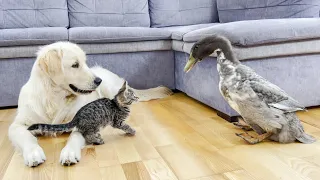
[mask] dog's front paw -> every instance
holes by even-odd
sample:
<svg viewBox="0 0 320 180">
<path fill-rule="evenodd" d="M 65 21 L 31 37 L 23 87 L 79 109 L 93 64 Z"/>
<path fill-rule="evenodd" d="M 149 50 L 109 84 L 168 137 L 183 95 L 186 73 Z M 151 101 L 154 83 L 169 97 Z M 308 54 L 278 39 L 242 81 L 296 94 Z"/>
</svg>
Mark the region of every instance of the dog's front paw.
<svg viewBox="0 0 320 180">
<path fill-rule="evenodd" d="M 26 165 L 30 167 L 34 167 L 38 166 L 46 161 L 46 157 L 43 150 L 39 145 L 36 145 L 29 148 L 26 148 L 23 152 L 24 161 Z"/>
<path fill-rule="evenodd" d="M 81 149 L 76 149 L 72 147 L 68 146 L 67 146 L 63 148 L 60 155 L 60 163 L 65 166 L 69 166 L 75 164 L 79 162 L 81 158 Z"/>
</svg>

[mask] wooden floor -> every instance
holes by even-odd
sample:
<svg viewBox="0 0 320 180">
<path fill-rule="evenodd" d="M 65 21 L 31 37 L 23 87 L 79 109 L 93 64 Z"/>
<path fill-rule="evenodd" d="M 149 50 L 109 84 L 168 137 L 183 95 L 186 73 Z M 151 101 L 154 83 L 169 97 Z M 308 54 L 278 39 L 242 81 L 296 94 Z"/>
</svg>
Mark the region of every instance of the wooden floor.
<svg viewBox="0 0 320 180">
<path fill-rule="evenodd" d="M 121 131 L 109 128 L 105 129 L 102 134 L 106 144 L 99 146 L 90 146 L 83 149 L 81 161 L 76 166 L 64 167 L 58 163 L 60 152 L 66 142 L 67 135 L 55 138 L 40 138 L 39 142 L 46 154 L 47 160 L 44 164 L 36 168 L 29 168 L 24 165 L 21 155 L 15 152 L 7 137 L 7 130 L 14 117 L 16 109 L 0 110 L 0 179 L 25 180 L 50 179 L 61 180 L 67 179 L 84 180 L 95 180 L 99 179 L 112 180 L 146 180 L 150 179 L 159 180 L 250 180 L 258 179 L 271 180 L 320 180 L 320 141 L 309 145 L 297 143 L 285 145 L 272 142 L 264 142 L 257 145 L 248 145 L 233 134 L 241 131 L 229 123 L 218 117 L 213 110 L 182 94 L 176 94 L 166 99 L 141 103 L 134 105 L 131 116 L 128 123 L 136 129 L 137 133 L 135 137 L 125 137 Z M 307 132 L 320 139 L 320 109 L 313 109 L 305 113 L 300 113 L 299 116 L 303 121 Z"/>
</svg>

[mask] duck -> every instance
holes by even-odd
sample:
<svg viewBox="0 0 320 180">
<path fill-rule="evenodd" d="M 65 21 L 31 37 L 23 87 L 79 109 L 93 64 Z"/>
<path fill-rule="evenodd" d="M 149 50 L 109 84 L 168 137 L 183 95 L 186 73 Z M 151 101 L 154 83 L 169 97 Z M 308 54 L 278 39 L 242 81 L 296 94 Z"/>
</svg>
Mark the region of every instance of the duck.
<svg viewBox="0 0 320 180">
<path fill-rule="evenodd" d="M 256 133 L 253 136 L 246 132 L 240 133 L 235 134 L 250 144 L 256 144 L 268 139 L 269 140 L 281 143 L 292 143 L 296 141 L 307 144 L 314 143 L 316 139 L 306 133 L 302 124 L 296 113 L 298 111 L 306 111 L 306 108 L 297 101 L 291 97 L 282 89 L 259 75 L 251 68 L 241 63 L 236 57 L 233 52 L 231 43 L 226 37 L 218 35 L 211 35 L 201 39 L 192 46 L 189 58 L 184 68 L 185 73 L 190 71 L 195 65 L 210 55 L 215 53 L 217 56 L 217 69 L 219 76 L 219 89 L 222 96 L 227 102 L 243 119 L 247 125 L 242 125 L 251 127 Z"/>
</svg>

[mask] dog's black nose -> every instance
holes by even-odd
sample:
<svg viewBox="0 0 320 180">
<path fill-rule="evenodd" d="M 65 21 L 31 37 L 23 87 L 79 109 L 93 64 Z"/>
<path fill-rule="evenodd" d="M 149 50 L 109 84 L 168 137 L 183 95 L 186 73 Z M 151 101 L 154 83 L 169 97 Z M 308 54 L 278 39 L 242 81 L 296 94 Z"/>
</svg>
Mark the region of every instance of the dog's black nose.
<svg viewBox="0 0 320 180">
<path fill-rule="evenodd" d="M 94 79 L 94 84 L 98 86 L 99 85 L 101 84 L 102 80 L 101 78 L 97 77 Z"/>
</svg>

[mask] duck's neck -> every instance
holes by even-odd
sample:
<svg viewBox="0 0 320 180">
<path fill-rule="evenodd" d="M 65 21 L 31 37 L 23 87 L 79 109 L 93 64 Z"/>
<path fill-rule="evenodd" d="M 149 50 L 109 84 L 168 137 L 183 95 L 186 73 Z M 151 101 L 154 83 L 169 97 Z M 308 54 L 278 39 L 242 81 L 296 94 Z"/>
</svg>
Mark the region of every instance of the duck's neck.
<svg viewBox="0 0 320 180">
<path fill-rule="evenodd" d="M 219 50 L 222 51 L 225 58 L 226 59 L 236 64 L 240 63 L 238 59 L 235 56 L 233 52 L 232 46 L 230 42 L 226 39 L 222 39 L 218 40 L 217 39 L 213 39 L 212 38 L 211 43 L 209 39 L 209 47 L 211 47 L 213 51 L 217 49 L 221 49 Z"/>
<path fill-rule="evenodd" d="M 226 77 L 233 74 L 234 70 L 235 70 L 235 66 L 237 66 L 240 62 L 238 60 L 234 61 L 227 59 L 223 52 L 219 51 L 218 50 L 217 63 L 218 61 L 217 68 L 218 72 L 220 75 L 221 76 Z"/>
<path fill-rule="evenodd" d="M 221 58 L 226 59 L 224 60 L 229 60 L 229 61 L 234 63 L 236 64 L 240 63 L 239 62 L 235 57 L 233 53 L 232 48 L 228 46 L 226 46 L 221 48 L 220 48 L 222 52 L 220 54 Z"/>
</svg>

